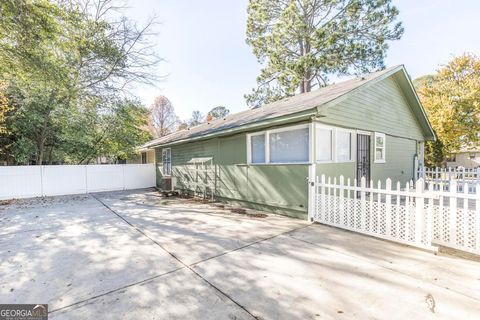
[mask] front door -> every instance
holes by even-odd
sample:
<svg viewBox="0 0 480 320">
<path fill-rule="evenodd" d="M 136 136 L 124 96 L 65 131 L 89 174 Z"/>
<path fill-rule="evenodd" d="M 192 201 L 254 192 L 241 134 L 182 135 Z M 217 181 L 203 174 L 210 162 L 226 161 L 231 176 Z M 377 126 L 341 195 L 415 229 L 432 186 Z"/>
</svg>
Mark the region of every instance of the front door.
<svg viewBox="0 0 480 320">
<path fill-rule="evenodd" d="M 356 175 L 357 179 L 357 183 L 360 187 L 361 179 L 364 176 L 366 180 L 366 185 L 369 186 L 370 176 L 370 135 L 361 134 L 357 134 L 357 150 L 356 155 L 357 173 Z"/>
</svg>

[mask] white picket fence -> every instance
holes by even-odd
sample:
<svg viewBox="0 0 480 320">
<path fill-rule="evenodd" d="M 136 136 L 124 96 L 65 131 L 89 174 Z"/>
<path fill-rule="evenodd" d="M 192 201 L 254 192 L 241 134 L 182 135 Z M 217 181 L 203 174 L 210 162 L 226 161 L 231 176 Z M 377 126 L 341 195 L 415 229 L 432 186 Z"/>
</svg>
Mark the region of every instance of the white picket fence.
<svg viewBox="0 0 480 320">
<path fill-rule="evenodd" d="M 66 165 L 34 166 L 0 166 L 0 200 L 19 198 L 23 198 L 87 193 L 92 192 L 122 190 L 142 188 L 146 188 L 155 186 L 155 168 L 154 164 L 122 164 L 120 165 Z"/>
<path fill-rule="evenodd" d="M 451 181 L 455 181 L 459 192 L 463 192 L 463 187 L 467 184 L 469 193 L 476 193 L 476 185 L 480 183 L 480 168 L 471 169 L 459 168 L 432 168 L 420 167 L 418 171 L 418 178 L 422 178 L 429 184 L 433 184 L 435 190 L 439 191 L 441 190 L 449 192 Z"/>
<path fill-rule="evenodd" d="M 316 207 L 312 219 L 321 223 L 393 241 L 427 249 L 434 250 L 436 244 L 450 247 L 472 253 L 480 254 L 480 184 L 476 194 L 469 194 L 467 187 L 463 193 L 457 192 L 456 180 L 452 182 L 450 191 L 435 191 L 432 183 L 426 190 L 424 179 L 418 179 L 413 189 L 409 182 L 402 186 L 399 182 L 393 188 L 391 180 L 387 179 L 382 188 L 382 183 L 378 181 L 376 187 L 372 180 L 367 188 L 366 180 L 362 178 L 359 187 L 356 179 L 345 181 L 343 177 L 330 179 L 323 175 L 316 179 L 315 187 Z"/>
</svg>

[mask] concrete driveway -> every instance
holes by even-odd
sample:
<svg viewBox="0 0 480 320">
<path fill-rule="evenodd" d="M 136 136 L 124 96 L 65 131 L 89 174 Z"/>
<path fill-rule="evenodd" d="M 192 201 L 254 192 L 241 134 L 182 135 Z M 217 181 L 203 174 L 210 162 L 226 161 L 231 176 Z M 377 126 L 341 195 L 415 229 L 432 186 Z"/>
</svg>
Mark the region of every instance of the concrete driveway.
<svg viewBox="0 0 480 320">
<path fill-rule="evenodd" d="M 273 215 L 263 218 L 254 218 L 190 200 L 162 198 L 152 190 L 137 190 L 132 192 L 118 192 L 24 200 L 0 207 L 0 303 L 48 303 L 51 319 L 269 319 L 476 319 L 480 316 L 480 263 L 447 256 L 439 256 L 407 247 L 304 221 Z"/>
</svg>

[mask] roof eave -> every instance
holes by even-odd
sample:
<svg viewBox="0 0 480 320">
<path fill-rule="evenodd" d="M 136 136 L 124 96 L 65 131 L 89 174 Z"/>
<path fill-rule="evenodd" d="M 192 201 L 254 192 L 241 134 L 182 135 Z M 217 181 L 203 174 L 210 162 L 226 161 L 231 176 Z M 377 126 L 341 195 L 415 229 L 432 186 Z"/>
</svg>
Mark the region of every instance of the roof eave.
<svg viewBox="0 0 480 320">
<path fill-rule="evenodd" d="M 152 149 L 154 148 L 171 146 L 185 143 L 198 141 L 210 139 L 216 137 L 229 135 L 236 134 L 266 127 L 276 126 L 310 119 L 313 116 L 317 115 L 316 108 L 312 108 L 304 111 L 283 116 L 277 118 L 269 119 L 264 120 L 248 124 L 225 130 L 223 130 L 204 135 L 178 140 L 170 142 L 154 144 L 148 147 Z"/>
</svg>

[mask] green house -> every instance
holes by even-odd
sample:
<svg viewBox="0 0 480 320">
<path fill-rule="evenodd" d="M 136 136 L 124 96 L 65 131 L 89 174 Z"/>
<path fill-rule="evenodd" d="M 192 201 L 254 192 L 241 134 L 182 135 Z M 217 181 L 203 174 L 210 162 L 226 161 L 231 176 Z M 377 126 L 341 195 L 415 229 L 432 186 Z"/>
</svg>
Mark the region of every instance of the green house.
<svg viewBox="0 0 480 320">
<path fill-rule="evenodd" d="M 193 192 L 203 192 L 221 201 L 236 203 L 242 206 L 306 218 L 309 205 L 309 181 L 322 174 L 332 177 L 359 178 L 363 176 L 374 181 L 390 178 L 394 181 L 407 182 L 415 177 L 417 167 L 423 165 L 423 141 L 436 139 L 404 66 L 396 66 L 358 78 L 321 88 L 315 91 L 290 97 L 261 107 L 229 115 L 225 118 L 211 121 L 189 129 L 176 132 L 148 143 L 146 147 L 155 149 L 157 173 L 157 185 L 165 189 L 172 188 Z"/>
</svg>

